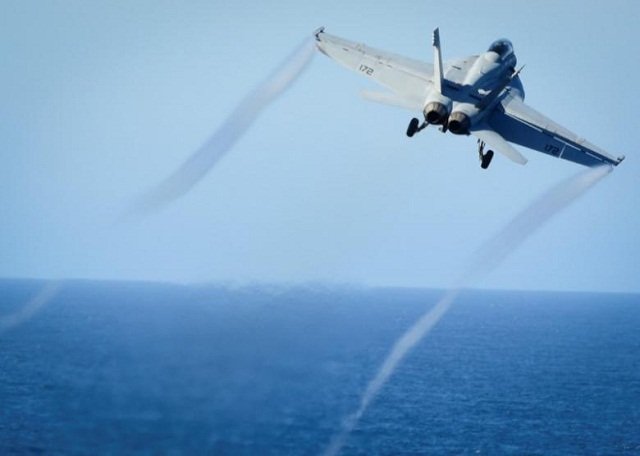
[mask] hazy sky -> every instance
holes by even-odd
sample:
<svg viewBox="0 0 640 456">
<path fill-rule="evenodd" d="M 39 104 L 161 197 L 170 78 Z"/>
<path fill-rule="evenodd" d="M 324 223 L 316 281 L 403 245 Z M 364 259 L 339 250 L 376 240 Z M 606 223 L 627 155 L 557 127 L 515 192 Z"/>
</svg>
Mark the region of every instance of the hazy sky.
<svg viewBox="0 0 640 456">
<path fill-rule="evenodd" d="M 474 138 L 443 135 L 431 128 L 408 140 L 403 132 L 414 113 L 363 101 L 357 93 L 371 84 L 319 55 L 291 90 L 269 108 L 228 156 L 194 190 L 162 212 L 137 223 L 113 223 L 122 209 L 135 197 L 168 175 L 213 132 L 231 110 L 306 36 L 322 24 L 331 33 L 408 56 L 431 60 L 431 29 L 440 26 L 444 59 L 482 52 L 498 36 L 512 39 L 518 57 L 528 103 L 614 155 L 626 154 L 628 159 L 598 186 L 533 237 L 480 285 L 484 287 L 577 290 L 640 291 L 640 228 L 637 75 L 640 70 L 640 1 L 460 1 L 446 3 L 431 1 L 333 1 L 314 2 L 24 1 L 0 3 L 0 52 L 2 56 L 0 119 L 0 277 L 149 279 L 179 281 L 340 282 L 375 285 L 448 286 L 474 250 L 540 194 L 559 181 L 582 170 L 581 166 L 522 149 L 530 163 L 522 168 L 497 155 L 488 171 L 479 168 Z"/>
</svg>

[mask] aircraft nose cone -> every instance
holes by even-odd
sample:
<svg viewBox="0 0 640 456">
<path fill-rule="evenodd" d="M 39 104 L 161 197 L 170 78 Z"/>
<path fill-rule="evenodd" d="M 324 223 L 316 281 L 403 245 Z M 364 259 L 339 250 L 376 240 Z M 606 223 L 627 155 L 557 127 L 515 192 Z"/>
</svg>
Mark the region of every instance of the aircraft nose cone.
<svg viewBox="0 0 640 456">
<path fill-rule="evenodd" d="M 452 133 L 457 134 L 469 134 L 470 120 L 468 116 L 461 112 L 457 111 L 452 113 L 449 117 L 448 124 L 448 128 Z"/>
</svg>

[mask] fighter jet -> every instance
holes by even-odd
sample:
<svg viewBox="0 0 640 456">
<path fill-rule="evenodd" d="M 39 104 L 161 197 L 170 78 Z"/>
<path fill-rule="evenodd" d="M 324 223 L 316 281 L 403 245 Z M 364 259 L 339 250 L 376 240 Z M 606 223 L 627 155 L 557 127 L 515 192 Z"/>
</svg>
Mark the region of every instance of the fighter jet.
<svg viewBox="0 0 640 456">
<path fill-rule="evenodd" d="M 519 75 L 522 68 L 516 69 L 517 62 L 512 43 L 506 39 L 500 39 L 492 43 L 486 52 L 460 59 L 443 62 L 438 27 L 433 32 L 434 63 L 430 64 L 387 52 L 325 33 L 323 27 L 315 31 L 316 46 L 322 53 L 346 67 L 386 87 L 390 92 L 364 92 L 365 97 L 373 101 L 422 112 L 423 122 L 416 118 L 411 119 L 406 132 L 410 138 L 429 125 L 436 125 L 441 132 L 459 135 L 474 135 L 478 140 L 478 153 L 481 166 L 485 170 L 491 162 L 495 150 L 518 164 L 526 165 L 527 159 L 511 143 L 586 166 L 619 165 L 625 156 L 614 158 L 605 151 L 566 129 L 524 103 L 524 89 Z"/>
</svg>

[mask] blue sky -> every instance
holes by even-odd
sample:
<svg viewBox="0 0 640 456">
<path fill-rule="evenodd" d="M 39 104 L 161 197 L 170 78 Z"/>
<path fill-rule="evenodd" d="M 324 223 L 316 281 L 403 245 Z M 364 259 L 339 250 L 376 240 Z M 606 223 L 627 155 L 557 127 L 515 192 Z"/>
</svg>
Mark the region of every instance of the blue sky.
<svg viewBox="0 0 640 456">
<path fill-rule="evenodd" d="M 449 285 L 472 252 L 543 191 L 582 168 L 522 148 L 530 163 L 521 168 L 497 156 L 487 173 L 478 166 L 474 139 L 443 135 L 429 129 L 409 141 L 403 134 L 413 113 L 366 102 L 357 95 L 370 84 L 320 55 L 290 91 L 272 105 L 226 158 L 193 191 L 162 212 L 137 223 L 113 223 L 122 209 L 135 197 L 170 173 L 213 132 L 229 112 L 306 36 L 322 24 L 331 33 L 412 57 L 431 59 L 430 30 L 439 25 L 445 59 L 481 52 L 498 36 L 512 39 L 519 62 L 528 64 L 522 74 L 528 103 L 615 155 L 626 154 L 628 159 L 597 187 L 537 233 L 478 286 L 504 288 L 621 291 L 640 291 L 640 224 L 637 146 L 637 88 L 640 3 L 633 1 L 452 2 L 444 9 L 441 2 L 256 2 L 92 2 L 70 1 L 4 1 L 0 7 L 0 51 L 2 55 L 0 122 L 0 211 L 0 277 L 144 279 L 148 280 L 246 282 L 318 282 L 441 287 Z"/>
</svg>

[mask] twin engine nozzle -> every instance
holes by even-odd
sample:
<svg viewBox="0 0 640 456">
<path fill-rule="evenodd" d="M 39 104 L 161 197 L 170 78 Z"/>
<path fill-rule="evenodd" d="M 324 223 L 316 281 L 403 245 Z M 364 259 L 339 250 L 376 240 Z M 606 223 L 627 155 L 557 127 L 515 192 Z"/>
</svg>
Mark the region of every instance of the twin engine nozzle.
<svg viewBox="0 0 640 456">
<path fill-rule="evenodd" d="M 426 121 L 430 124 L 441 125 L 445 123 L 447 119 L 449 114 L 449 110 L 447 106 L 440 102 L 434 101 L 429 103 L 425 106 L 424 113 Z"/>
<path fill-rule="evenodd" d="M 452 104 L 451 100 L 439 94 L 436 100 L 429 100 L 426 104 L 424 110 L 425 119 L 428 124 L 441 125 L 445 125 L 448 130 L 455 134 L 468 134 L 471 124 L 469 116 L 463 112 L 457 111 L 452 112 Z"/>
<path fill-rule="evenodd" d="M 457 134 L 468 134 L 471 124 L 470 119 L 468 115 L 459 111 L 451 113 L 448 119 L 448 128 L 452 133 Z"/>
</svg>

